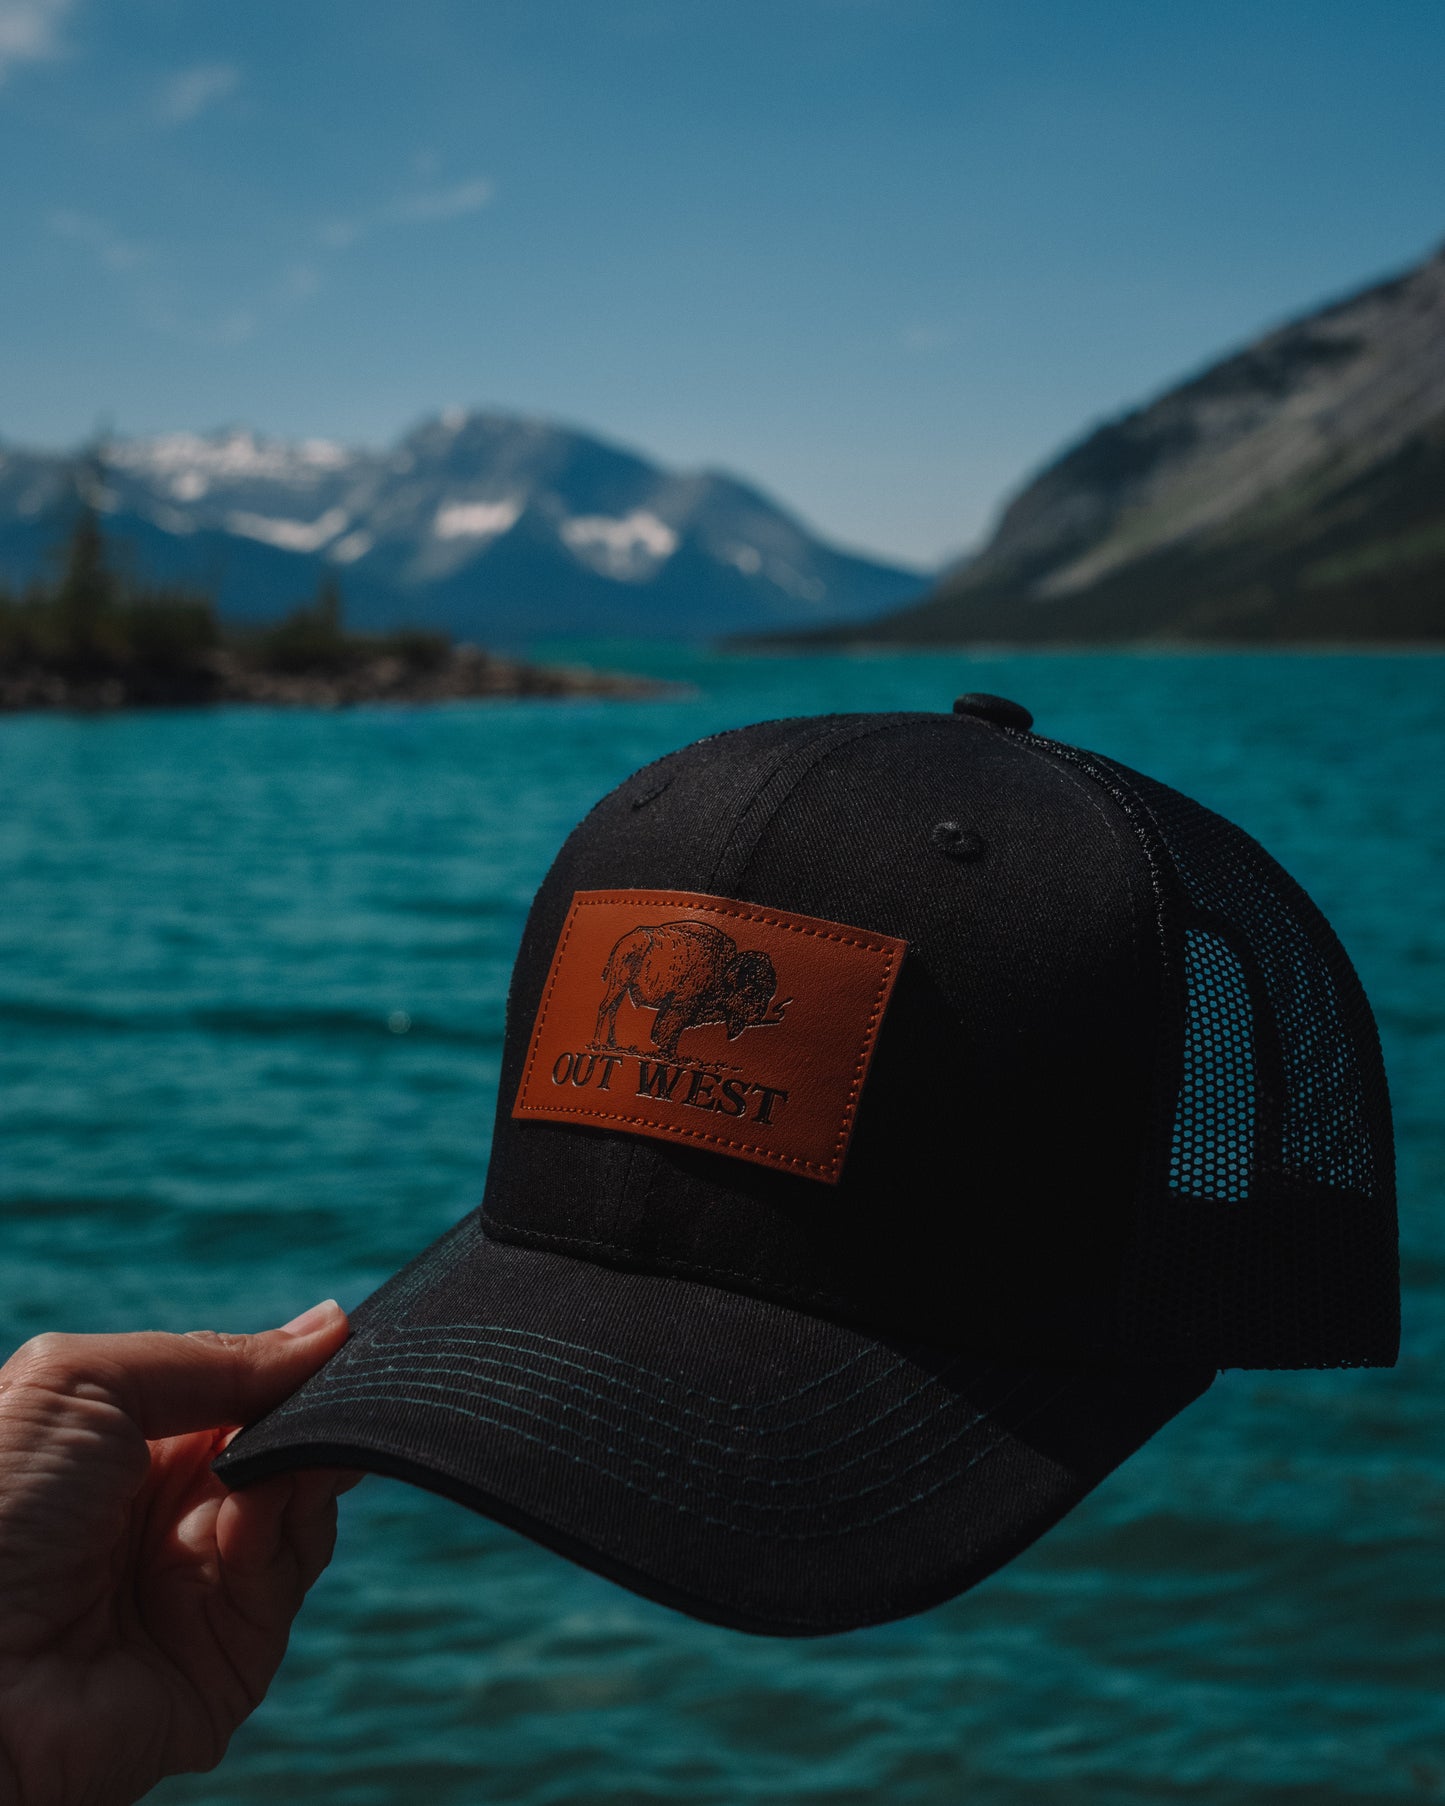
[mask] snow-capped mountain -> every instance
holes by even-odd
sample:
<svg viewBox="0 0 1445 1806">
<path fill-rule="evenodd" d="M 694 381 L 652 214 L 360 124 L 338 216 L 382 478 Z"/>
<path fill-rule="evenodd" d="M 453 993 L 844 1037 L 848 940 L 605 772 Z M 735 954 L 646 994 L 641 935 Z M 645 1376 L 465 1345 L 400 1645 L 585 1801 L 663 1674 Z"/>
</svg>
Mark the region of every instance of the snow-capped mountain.
<svg viewBox="0 0 1445 1806">
<path fill-rule="evenodd" d="M 841 551 L 822 542 L 766 497 L 724 474 L 676 474 L 587 435 L 537 421 L 489 413 L 456 413 L 426 422 L 388 451 L 355 450 L 325 440 L 269 441 L 244 430 L 114 441 L 104 451 L 102 503 L 110 535 L 139 575 L 209 587 L 231 619 L 264 618 L 291 608 L 329 570 L 341 580 L 349 620 L 359 627 L 422 623 L 495 644 L 563 634 L 708 636 L 755 628 L 863 618 L 922 590 L 922 574 Z M 73 483 L 70 460 L 0 448 L 0 580 L 18 583 L 36 574 L 57 537 Z"/>
</svg>

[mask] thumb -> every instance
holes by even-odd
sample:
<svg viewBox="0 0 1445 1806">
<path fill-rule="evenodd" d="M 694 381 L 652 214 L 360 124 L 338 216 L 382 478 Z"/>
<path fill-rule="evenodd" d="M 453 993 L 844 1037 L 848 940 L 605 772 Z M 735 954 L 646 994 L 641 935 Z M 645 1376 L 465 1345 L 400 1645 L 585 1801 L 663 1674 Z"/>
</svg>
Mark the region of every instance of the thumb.
<svg viewBox="0 0 1445 1806">
<path fill-rule="evenodd" d="M 247 1422 L 289 1397 L 343 1342 L 348 1331 L 347 1317 L 335 1300 L 326 1300 L 280 1328 L 255 1334 L 137 1332 L 111 1335 L 48 1335 L 37 1339 L 25 1378 L 31 1383 L 111 1403 L 123 1410 L 148 1441 Z"/>
</svg>

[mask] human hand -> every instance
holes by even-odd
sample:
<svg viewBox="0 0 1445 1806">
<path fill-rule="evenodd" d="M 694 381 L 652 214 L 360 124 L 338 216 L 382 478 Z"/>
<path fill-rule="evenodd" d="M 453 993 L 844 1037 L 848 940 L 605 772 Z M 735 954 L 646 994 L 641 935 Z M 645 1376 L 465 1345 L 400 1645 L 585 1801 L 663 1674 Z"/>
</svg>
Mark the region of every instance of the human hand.
<svg viewBox="0 0 1445 1806">
<path fill-rule="evenodd" d="M 230 1493 L 208 1464 L 237 1427 L 286 1398 L 345 1340 L 348 1320 L 330 1300 L 283 1328 L 256 1335 L 172 1334 L 43 1335 L 22 1346 L 0 1370 L 0 1806 L 128 1806 L 167 1774 L 213 1768 L 236 1728 L 262 1699 L 284 1653 L 292 1619 L 333 1552 L 337 1495 L 362 1476 L 339 1470 L 307 1470 Z"/>
</svg>

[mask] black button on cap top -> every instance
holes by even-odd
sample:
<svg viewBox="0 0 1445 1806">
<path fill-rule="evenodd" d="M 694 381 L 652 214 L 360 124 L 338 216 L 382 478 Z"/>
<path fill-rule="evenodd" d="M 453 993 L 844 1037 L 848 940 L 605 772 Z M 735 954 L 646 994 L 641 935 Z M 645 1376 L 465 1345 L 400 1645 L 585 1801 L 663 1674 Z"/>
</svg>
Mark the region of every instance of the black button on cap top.
<svg viewBox="0 0 1445 1806">
<path fill-rule="evenodd" d="M 999 726 L 1025 731 L 1031 728 L 1034 719 L 1031 712 L 1016 702 L 999 696 L 986 693 L 968 693 L 958 698 L 953 705 L 954 714 L 972 716 Z"/>
</svg>

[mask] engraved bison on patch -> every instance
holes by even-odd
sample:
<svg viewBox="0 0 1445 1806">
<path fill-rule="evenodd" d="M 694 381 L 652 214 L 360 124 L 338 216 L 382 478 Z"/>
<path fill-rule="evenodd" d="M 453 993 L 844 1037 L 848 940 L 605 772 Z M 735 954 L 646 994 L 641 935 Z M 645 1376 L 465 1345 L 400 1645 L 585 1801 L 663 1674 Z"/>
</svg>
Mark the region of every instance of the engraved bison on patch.
<svg viewBox="0 0 1445 1806">
<path fill-rule="evenodd" d="M 746 1028 L 779 1024 L 790 999 L 774 1002 L 778 979 L 768 954 L 739 950 L 735 941 L 723 931 L 702 921 L 682 920 L 631 929 L 610 950 L 603 975 L 606 988 L 597 1019 L 594 1046 L 617 1051 L 616 1030 L 618 1012 L 625 997 L 637 1008 L 657 1011 L 649 1038 L 658 1054 L 673 1060 L 681 1034 L 704 1024 L 725 1024 L 728 1040 L 735 1040 Z"/>
</svg>

